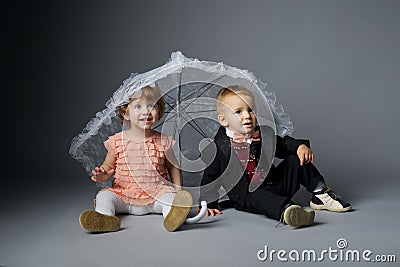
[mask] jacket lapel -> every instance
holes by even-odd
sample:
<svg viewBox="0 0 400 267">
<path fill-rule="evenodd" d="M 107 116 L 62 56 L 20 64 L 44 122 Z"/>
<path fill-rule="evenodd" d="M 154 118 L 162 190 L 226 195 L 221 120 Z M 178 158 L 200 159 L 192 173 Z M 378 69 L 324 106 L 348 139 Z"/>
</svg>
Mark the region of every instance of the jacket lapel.
<svg viewBox="0 0 400 267">
<path fill-rule="evenodd" d="M 231 146 L 229 138 L 226 134 L 225 132 L 225 128 L 221 126 L 220 127 L 215 137 L 215 141 L 221 150 L 223 154 L 226 159 L 224 160 L 229 160 L 231 153 Z"/>
<path fill-rule="evenodd" d="M 225 128 L 221 126 L 218 131 L 215 137 L 215 141 L 219 147 L 223 155 L 226 166 L 230 166 L 235 168 L 237 170 L 235 171 L 243 172 L 243 176 L 244 174 L 244 168 L 240 162 L 236 154 L 233 150 L 230 141 L 229 137 L 226 135 Z M 231 159 L 234 162 L 230 162 Z"/>
</svg>

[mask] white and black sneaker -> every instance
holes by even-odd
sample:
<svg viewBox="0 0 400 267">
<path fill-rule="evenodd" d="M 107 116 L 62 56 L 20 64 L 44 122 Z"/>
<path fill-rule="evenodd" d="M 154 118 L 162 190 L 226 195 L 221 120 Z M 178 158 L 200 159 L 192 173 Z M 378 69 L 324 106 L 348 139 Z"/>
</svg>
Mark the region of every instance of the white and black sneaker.
<svg viewBox="0 0 400 267">
<path fill-rule="evenodd" d="M 337 212 L 342 212 L 351 210 L 352 206 L 348 203 L 342 200 L 342 198 L 331 189 L 327 187 L 326 187 L 321 190 L 322 191 L 314 192 L 312 198 L 310 202 L 310 207 L 315 210 L 327 210 Z"/>
</svg>

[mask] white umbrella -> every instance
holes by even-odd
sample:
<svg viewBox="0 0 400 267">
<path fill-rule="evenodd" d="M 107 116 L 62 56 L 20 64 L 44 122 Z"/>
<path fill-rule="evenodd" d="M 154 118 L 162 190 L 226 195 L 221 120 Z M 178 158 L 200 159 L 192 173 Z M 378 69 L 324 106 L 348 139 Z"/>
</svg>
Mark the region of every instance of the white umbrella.
<svg viewBox="0 0 400 267">
<path fill-rule="evenodd" d="M 162 66 L 141 74 L 135 73 L 125 80 L 106 103 L 106 107 L 87 123 L 86 128 L 72 140 L 70 151 L 72 157 L 81 162 L 89 175 L 94 167 L 100 165 L 104 159 L 106 152 L 103 143 L 108 137 L 122 130 L 122 126 L 118 114 L 118 107 L 128 103 L 131 95 L 145 86 L 157 84 L 162 92 L 166 105 L 165 115 L 155 127 L 156 130 L 171 136 L 177 141 L 174 150 L 182 171 L 183 188 L 196 196 L 199 191 L 201 175 L 208 163 L 201 161 L 200 154 L 202 149 L 211 142 L 219 126 L 215 106 L 215 98 L 220 88 L 235 85 L 240 85 L 246 87 L 253 93 L 255 101 L 257 121 L 259 125 L 267 126 L 272 130 L 267 133 L 261 132 L 263 142 L 269 140 L 275 140 L 275 134 L 282 136 L 292 133 L 293 127 L 289 117 L 280 105 L 277 105 L 274 93 L 268 92 L 266 88 L 267 84 L 259 81 L 252 72 L 227 65 L 220 62 L 202 61 L 192 58 L 187 58 L 180 51 L 172 53 L 170 59 Z M 275 147 L 269 143 L 270 150 L 264 158 L 263 163 L 263 172 L 268 172 L 272 162 Z M 240 175 L 232 178 L 232 186 L 240 179 Z M 253 192 L 260 184 L 252 184 L 249 189 Z M 105 184 L 98 184 L 100 188 Z"/>
</svg>

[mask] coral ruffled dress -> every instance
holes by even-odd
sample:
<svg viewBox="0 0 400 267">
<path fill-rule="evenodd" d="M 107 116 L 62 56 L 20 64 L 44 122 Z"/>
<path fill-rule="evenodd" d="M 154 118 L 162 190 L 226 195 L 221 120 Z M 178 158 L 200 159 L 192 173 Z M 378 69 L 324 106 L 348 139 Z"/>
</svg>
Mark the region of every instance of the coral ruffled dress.
<svg viewBox="0 0 400 267">
<path fill-rule="evenodd" d="M 152 136 L 142 140 L 136 140 L 128 138 L 121 132 L 108 138 L 104 143 L 105 146 L 108 151 L 115 154 L 116 160 L 116 169 L 112 188 L 106 187 L 104 190 L 112 191 L 116 194 L 126 203 L 137 205 L 145 205 L 153 202 L 165 193 L 175 192 L 174 188 L 168 185 L 168 178 L 165 163 L 165 152 L 173 146 L 174 142 L 170 136 L 164 135 L 158 132 L 154 132 Z"/>
</svg>

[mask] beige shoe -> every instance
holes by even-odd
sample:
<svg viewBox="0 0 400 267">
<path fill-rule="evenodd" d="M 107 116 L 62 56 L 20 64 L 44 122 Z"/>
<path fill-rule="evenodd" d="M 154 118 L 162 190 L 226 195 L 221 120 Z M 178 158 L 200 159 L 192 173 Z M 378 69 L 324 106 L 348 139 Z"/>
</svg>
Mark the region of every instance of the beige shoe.
<svg viewBox="0 0 400 267">
<path fill-rule="evenodd" d="M 309 226 L 313 224 L 314 222 L 315 213 L 314 210 L 307 210 L 298 205 L 290 205 L 284 212 L 283 216 L 284 222 L 285 223 L 290 226 L 297 228 L 303 226 Z"/>
<path fill-rule="evenodd" d="M 118 217 L 117 216 L 113 216 L 102 214 L 93 210 L 84 210 L 80 215 L 79 220 L 80 224 L 83 229 L 88 231 L 91 232 L 107 232 L 118 231 L 120 228 L 120 221 Z"/>
<path fill-rule="evenodd" d="M 163 224 L 166 229 L 166 230 L 171 232 L 174 231 L 180 227 L 184 222 L 190 211 L 192 207 L 193 201 L 191 194 L 188 192 L 182 190 L 178 192 L 174 198 L 170 211 L 165 218 Z"/>
</svg>

